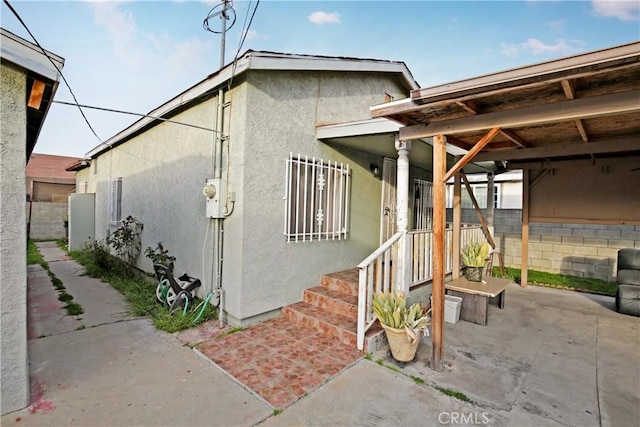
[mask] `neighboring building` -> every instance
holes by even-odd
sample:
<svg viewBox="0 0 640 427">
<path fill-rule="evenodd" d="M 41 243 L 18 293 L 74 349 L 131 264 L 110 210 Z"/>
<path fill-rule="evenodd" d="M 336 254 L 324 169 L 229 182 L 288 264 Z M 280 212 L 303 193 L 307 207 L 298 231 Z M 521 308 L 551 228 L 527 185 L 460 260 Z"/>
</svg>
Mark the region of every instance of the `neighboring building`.
<svg viewBox="0 0 640 427">
<path fill-rule="evenodd" d="M 346 147 L 318 141 L 317 127 L 361 120 L 368 123 L 371 105 L 406 96 L 410 90 L 418 87 L 404 63 L 378 60 L 312 56 L 250 51 L 231 64 L 149 113 L 155 116 L 200 127 L 196 128 L 145 117 L 86 154 L 91 167 L 78 166 L 77 186 L 95 194 L 95 236 L 102 239 L 130 214 L 143 223 L 142 250 L 161 242 L 177 259 L 176 272 L 187 272 L 203 280 L 202 296 L 211 290 L 218 276 L 224 291 L 224 309 L 230 324 L 246 324 L 277 313 L 282 306 L 301 300 L 303 290 L 318 284 L 321 274 L 353 268 L 380 245 L 382 182 L 374 171 L 396 166 L 385 159 L 387 153 L 396 157 L 393 136 L 398 126 L 385 120 L 374 133 L 384 132 L 376 137 L 360 137 L 361 146 Z M 428 164 L 411 168 L 413 178 L 432 179 Z M 152 263 L 141 254 L 137 267 L 151 272 Z M 208 189 L 216 188 L 215 196 L 207 198 L 202 191 L 210 178 Z M 219 129 L 224 133 L 223 142 L 217 139 Z"/>
<path fill-rule="evenodd" d="M 60 72 L 64 63 L 64 59 L 50 52 L 44 52 L 35 45 L 1 28 L 1 50 L 0 167 L 0 262 L 1 310 L 0 345 L 2 349 L 0 385 L 0 410 L 2 414 L 29 406 L 29 373 L 27 339 L 26 237 L 25 166 L 31 154 L 57 88 Z"/>
<path fill-rule="evenodd" d="M 584 224 L 569 221 L 554 223 L 532 222 L 530 226 L 530 247 L 528 259 L 529 269 L 580 277 L 595 278 L 615 282 L 617 251 L 622 248 L 640 247 L 640 227 L 632 225 L 614 225 L 595 222 Z M 494 210 L 492 215 L 488 215 L 487 209 L 488 177 L 486 173 L 468 175 L 468 179 L 477 202 L 483 213 L 492 224 L 495 240 L 498 244 L 498 249 L 503 253 L 506 266 L 518 269 L 522 262 L 521 234 L 522 214 L 522 170 L 514 170 L 494 175 Z M 467 191 L 462 189 L 462 223 L 478 223 L 478 217 Z M 447 186 L 447 208 L 451 208 L 452 185 Z M 452 211 L 448 210 L 448 219 L 452 218 Z"/>
<path fill-rule="evenodd" d="M 65 237 L 64 220 L 67 216 L 68 202 L 68 194 L 76 192 L 75 173 L 65 169 L 70 165 L 76 163 L 82 159 L 73 157 L 33 153 L 30 158 L 26 170 L 26 186 L 28 207 L 27 220 L 28 237 L 32 239 L 60 239 Z"/>
</svg>

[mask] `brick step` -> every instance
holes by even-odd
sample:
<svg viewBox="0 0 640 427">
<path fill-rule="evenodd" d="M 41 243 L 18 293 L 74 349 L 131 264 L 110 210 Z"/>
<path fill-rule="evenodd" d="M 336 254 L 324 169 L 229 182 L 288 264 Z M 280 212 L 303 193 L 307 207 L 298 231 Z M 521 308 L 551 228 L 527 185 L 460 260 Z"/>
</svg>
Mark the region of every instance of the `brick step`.
<svg viewBox="0 0 640 427">
<path fill-rule="evenodd" d="M 331 289 L 325 286 L 318 286 L 304 290 L 303 301 L 326 310 L 346 317 L 353 320 L 357 320 L 357 306 L 358 300 L 357 296 L 347 294 L 340 291 Z"/>
<path fill-rule="evenodd" d="M 321 279 L 321 285 L 333 290 L 339 291 L 349 295 L 356 296 L 356 298 L 358 294 L 359 272 L 357 268 L 323 275 Z"/>
<path fill-rule="evenodd" d="M 341 342 L 351 346 L 356 347 L 357 335 L 356 336 L 357 324 L 357 320 L 346 317 L 329 311 L 303 301 L 282 308 L 282 315 L 291 321 L 337 339 Z M 365 351 L 369 352 L 374 351 L 380 341 L 384 339 L 383 330 L 377 323 L 368 330 L 365 336 Z"/>
</svg>

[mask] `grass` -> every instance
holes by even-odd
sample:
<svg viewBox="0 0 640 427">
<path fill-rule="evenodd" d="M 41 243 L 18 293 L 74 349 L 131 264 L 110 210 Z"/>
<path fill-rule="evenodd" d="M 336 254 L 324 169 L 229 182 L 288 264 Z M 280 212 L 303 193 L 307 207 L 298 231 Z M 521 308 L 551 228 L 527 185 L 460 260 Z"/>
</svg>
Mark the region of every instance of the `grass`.
<svg viewBox="0 0 640 427">
<path fill-rule="evenodd" d="M 187 307 L 187 311 L 183 313 L 182 308 L 170 314 L 168 305 L 158 303 L 156 296 L 156 283 L 140 272 L 136 272 L 128 278 L 126 274 L 126 269 L 123 262 L 115 257 L 108 255 L 109 258 L 99 261 L 109 269 L 99 266 L 88 251 L 73 251 L 68 254 L 75 260 L 84 266 L 88 276 L 99 278 L 108 283 L 122 294 L 128 302 L 131 313 L 136 316 L 148 317 L 157 329 L 171 333 L 190 328 L 199 323 L 215 318 L 217 310 L 207 303 L 203 314 L 198 318 L 200 310 L 198 306 L 201 301 L 197 299 Z M 100 257 L 106 257 L 102 253 Z"/>
<path fill-rule="evenodd" d="M 436 389 L 442 393 L 446 395 L 468 403 L 473 403 L 472 400 L 467 397 L 464 393 L 460 392 L 450 389 L 437 386 L 435 386 Z"/>
<path fill-rule="evenodd" d="M 535 270 L 528 270 L 528 284 L 537 286 L 548 287 L 571 290 L 606 295 L 615 296 L 616 284 L 593 278 L 587 278 L 543 272 Z M 494 266 L 494 273 L 497 277 L 504 277 L 512 279 L 520 284 L 521 278 L 521 270 L 513 268 L 505 267 L 506 273 L 504 276 L 501 275 L 498 268 Z"/>
<path fill-rule="evenodd" d="M 39 264 L 44 267 L 46 263 L 44 259 L 40 253 L 37 247 L 33 241 L 29 239 L 27 243 L 27 265 L 35 264 Z"/>
</svg>

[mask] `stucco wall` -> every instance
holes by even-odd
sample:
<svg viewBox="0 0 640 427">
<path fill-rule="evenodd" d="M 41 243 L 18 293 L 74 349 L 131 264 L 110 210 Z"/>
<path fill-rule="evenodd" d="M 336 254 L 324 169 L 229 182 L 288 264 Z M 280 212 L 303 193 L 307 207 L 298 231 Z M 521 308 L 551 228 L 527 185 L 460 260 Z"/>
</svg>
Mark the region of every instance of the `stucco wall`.
<svg viewBox="0 0 640 427">
<path fill-rule="evenodd" d="M 29 384 L 27 338 L 26 294 L 26 222 L 25 189 L 26 137 L 26 107 L 25 103 L 26 83 L 26 74 L 4 64 L 0 68 L 1 89 L 0 164 L 0 304 L 1 309 L 0 346 L 2 350 L 0 382 L 1 386 L 0 401 L 0 410 L 2 414 L 20 409 L 29 404 Z"/>
<path fill-rule="evenodd" d="M 321 274 L 354 267 L 379 245 L 381 182 L 372 176 L 368 166 L 372 163 L 383 164 L 379 157 L 355 150 L 331 147 L 314 139 L 316 123 L 335 123 L 369 118 L 369 105 L 382 102 L 385 91 L 400 97 L 401 89 L 395 81 L 375 75 L 319 73 L 250 72 L 245 105 L 233 103 L 234 119 L 241 113 L 247 120 L 231 123 L 230 186 L 236 190 L 236 212 L 225 221 L 225 251 L 224 278 L 228 295 L 228 310 L 238 319 L 244 319 L 279 308 L 284 305 L 301 300 L 303 290 L 319 284 Z M 285 162 L 290 153 L 320 157 L 326 160 L 348 163 L 351 169 L 350 229 L 348 239 L 340 241 L 286 242 L 283 234 L 285 202 Z"/>
<path fill-rule="evenodd" d="M 369 105 L 384 102 L 384 91 L 399 98 L 406 95 L 395 79 L 374 74 L 296 73 L 251 71 L 235 79 L 235 88 L 226 95 L 225 132 L 228 136 L 223 149 L 222 176 L 228 179 L 228 190 L 235 194 L 234 212 L 224 221 L 224 245 L 223 284 L 225 291 L 225 306 L 231 322 L 241 323 L 302 299 L 302 290 L 319 283 L 321 274 L 354 267 L 379 245 L 381 182 L 372 176 L 368 168 L 371 163 L 383 164 L 379 157 L 353 150 L 333 148 L 314 139 L 316 123 L 344 122 L 369 118 Z M 201 192 L 207 178 L 212 178 L 213 133 L 168 123 L 163 123 L 94 159 L 92 167 L 81 171 L 77 177 L 78 190 L 87 180 L 86 192 L 96 192 L 96 237 L 102 239 L 113 226 L 108 223 L 109 181 L 122 176 L 122 216 L 133 215 L 143 222 L 142 250 L 161 241 L 177 259 L 175 269 L 178 274 L 184 271 L 203 279 L 203 290 L 209 290 L 212 258 L 212 228 L 205 216 L 205 199 Z M 351 169 L 350 231 L 348 240 L 323 242 L 287 243 L 283 234 L 284 223 L 285 161 L 291 152 L 347 163 Z M 216 101 L 214 97 L 172 118 L 210 128 L 214 126 Z M 140 268 L 151 272 L 151 262 L 142 254 L 137 262 Z"/>
<path fill-rule="evenodd" d="M 149 272 L 153 270 L 151 261 L 144 256 L 145 247 L 155 247 L 159 240 L 177 259 L 174 271 L 181 274 L 184 270 L 197 277 L 202 277 L 203 246 L 207 225 L 205 214 L 205 202 L 202 190 L 206 178 L 211 177 L 211 155 L 213 147 L 213 133 L 207 131 L 169 123 L 163 123 L 138 136 L 134 139 L 107 152 L 98 158 L 97 166 L 83 170 L 78 179 L 88 181 L 88 192 L 95 192 L 96 239 L 103 239 L 116 227 L 109 222 L 109 197 L 110 181 L 122 177 L 122 218 L 132 215 L 145 225 L 141 237 L 141 253 L 138 259 L 138 267 Z M 210 128 L 214 120 L 213 101 L 207 101 L 175 117 L 174 120 Z M 211 252 L 210 243 L 205 250 L 205 257 Z"/>
<path fill-rule="evenodd" d="M 64 218 L 68 213 L 68 203 L 38 202 L 27 202 L 27 212 L 30 206 L 30 213 L 29 236 L 32 239 L 61 239 L 65 237 L 65 230 L 63 224 Z"/>
</svg>

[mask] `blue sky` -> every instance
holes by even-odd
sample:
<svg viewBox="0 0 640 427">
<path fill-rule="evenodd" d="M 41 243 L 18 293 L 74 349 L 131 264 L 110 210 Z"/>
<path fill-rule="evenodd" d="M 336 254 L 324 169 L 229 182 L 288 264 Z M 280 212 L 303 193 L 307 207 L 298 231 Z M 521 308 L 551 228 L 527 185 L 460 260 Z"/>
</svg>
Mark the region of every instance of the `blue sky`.
<svg viewBox="0 0 640 427">
<path fill-rule="evenodd" d="M 265 50 L 290 53 L 357 57 L 404 61 L 420 85 L 424 87 L 640 40 L 640 1 L 584 1 L 285 1 L 261 0 L 242 49 Z M 9 0 L 43 47 L 65 58 L 63 73 L 81 104 L 146 113 L 217 70 L 220 65 L 220 36 L 203 30 L 202 22 L 217 1 L 28 1 Z M 100 142 L 91 132 L 76 108 L 54 103 L 40 136 L 35 152 L 81 157 Z M 100 138 L 105 141 L 137 119 L 132 116 L 85 110 L 86 115 Z M 238 20 L 227 36 L 226 61 L 230 61 L 236 53 L 246 22 L 257 2 L 233 1 Z M 3 2 L 1 10 L 1 26 L 28 40 L 30 36 Z M 69 91 L 62 83 L 55 98 L 60 101 L 73 101 Z"/>
</svg>

